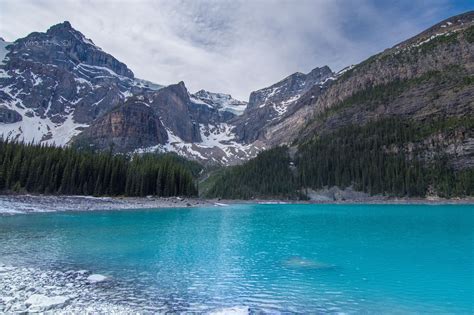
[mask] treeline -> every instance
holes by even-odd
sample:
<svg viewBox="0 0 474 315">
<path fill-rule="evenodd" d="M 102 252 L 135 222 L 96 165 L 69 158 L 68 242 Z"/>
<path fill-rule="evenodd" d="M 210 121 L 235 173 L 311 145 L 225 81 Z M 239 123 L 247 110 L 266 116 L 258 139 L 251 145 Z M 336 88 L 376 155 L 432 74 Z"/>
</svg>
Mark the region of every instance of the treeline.
<svg viewBox="0 0 474 315">
<path fill-rule="evenodd" d="M 307 188 L 319 189 L 327 186 L 352 187 L 357 190 L 375 194 L 398 196 L 423 197 L 431 193 L 448 198 L 474 195 L 474 169 L 454 170 L 447 156 L 442 154 L 444 149 L 431 142 L 429 150 L 422 141 L 437 131 L 462 130 L 468 132 L 474 128 L 473 119 L 445 119 L 417 126 L 414 122 L 393 118 L 370 123 L 364 126 L 348 126 L 330 134 L 325 134 L 299 146 L 292 165 L 287 147 L 276 148 L 262 153 L 254 159 L 242 165 L 225 170 L 209 179 L 207 196 L 237 199 L 248 199 L 256 197 L 271 197 L 288 198 L 303 197 L 297 192 Z M 418 147 L 410 144 L 417 143 Z"/>
<path fill-rule="evenodd" d="M 229 199 L 249 199 L 261 197 L 295 198 L 297 195 L 295 177 L 290 167 L 290 156 L 286 147 L 278 147 L 260 153 L 257 157 L 241 165 L 226 168 L 209 178 L 207 185 L 211 187 L 206 191 L 206 197 L 217 197 Z"/>
<path fill-rule="evenodd" d="M 56 194 L 91 195 L 100 196 L 106 195 L 143 196 L 149 195 L 164 196 L 188 196 L 197 195 L 197 190 L 192 173 L 187 163 L 171 155 L 136 155 L 130 158 L 122 155 L 114 155 L 110 152 L 106 153 L 86 152 L 71 148 L 66 148 L 10 142 L 0 139 L 0 190 L 23 191 L 35 193 Z"/>
<path fill-rule="evenodd" d="M 375 194 L 384 194 L 400 196 L 425 196 L 429 191 L 444 197 L 465 196 L 474 194 L 474 169 L 459 171 L 453 170 L 449 163 L 448 157 L 444 155 L 442 147 L 435 147 L 430 149 L 436 156 L 430 157 L 425 146 L 407 148 L 407 143 L 418 143 L 428 135 L 439 129 L 446 130 L 451 126 L 457 128 L 464 126 L 468 131 L 472 126 L 472 120 L 461 120 L 426 123 L 419 127 L 413 122 L 392 118 L 370 123 L 362 127 L 354 126 L 344 127 L 332 134 L 319 137 L 299 147 L 299 156 L 297 160 L 300 187 L 321 188 L 325 186 L 334 186 L 345 187 L 353 185 L 355 189 Z"/>
</svg>

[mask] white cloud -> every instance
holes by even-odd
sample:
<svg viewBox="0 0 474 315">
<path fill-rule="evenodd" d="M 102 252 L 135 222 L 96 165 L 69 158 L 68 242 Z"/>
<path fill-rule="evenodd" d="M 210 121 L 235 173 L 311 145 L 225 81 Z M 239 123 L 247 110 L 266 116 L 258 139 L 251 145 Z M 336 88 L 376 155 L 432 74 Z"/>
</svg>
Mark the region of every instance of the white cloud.
<svg viewBox="0 0 474 315">
<path fill-rule="evenodd" d="M 66 20 L 105 50 L 127 64 L 136 76 L 163 84 L 170 84 L 183 80 L 192 92 L 202 88 L 214 91 L 230 93 L 241 99 L 247 99 L 250 92 L 273 83 L 296 71 L 307 72 L 317 66 L 328 65 L 335 70 L 359 61 L 418 32 L 436 22 L 441 16 L 447 17 L 449 6 L 444 0 L 436 0 L 429 2 L 406 1 L 410 8 L 405 7 L 403 1 L 395 6 L 381 5 L 380 1 L 299 0 L 215 1 L 161 1 L 141 0 L 136 1 L 88 0 L 0 0 L 0 35 L 9 41 L 24 36 L 33 31 L 44 31 L 52 25 Z"/>
</svg>

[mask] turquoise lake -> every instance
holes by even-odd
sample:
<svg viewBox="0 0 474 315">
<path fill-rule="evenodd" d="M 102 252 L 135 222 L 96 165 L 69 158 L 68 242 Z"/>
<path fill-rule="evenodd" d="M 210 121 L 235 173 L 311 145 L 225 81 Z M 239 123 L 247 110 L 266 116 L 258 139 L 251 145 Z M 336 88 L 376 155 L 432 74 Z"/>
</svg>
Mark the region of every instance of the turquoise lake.
<svg viewBox="0 0 474 315">
<path fill-rule="evenodd" d="M 111 298 L 125 304 L 132 295 L 146 297 L 147 309 L 165 311 L 193 311 L 204 312 L 235 306 L 248 306 L 252 312 L 349 313 L 474 313 L 474 205 L 231 205 L 226 207 L 119 211 L 41 213 L 0 217 L 0 264 L 31 266 L 46 269 L 85 269 L 111 277 L 117 284 L 109 289 Z"/>
</svg>

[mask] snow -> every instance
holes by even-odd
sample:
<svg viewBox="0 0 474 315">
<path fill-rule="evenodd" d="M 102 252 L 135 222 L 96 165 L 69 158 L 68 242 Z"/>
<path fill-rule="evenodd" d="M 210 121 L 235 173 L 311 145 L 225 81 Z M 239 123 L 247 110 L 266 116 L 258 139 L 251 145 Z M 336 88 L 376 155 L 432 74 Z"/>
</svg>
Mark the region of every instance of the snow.
<svg viewBox="0 0 474 315">
<path fill-rule="evenodd" d="M 120 92 L 124 99 L 127 99 L 133 96 L 133 92 L 132 94 L 131 92 L 127 90 L 127 91 L 122 92 L 122 91 Z"/>
<path fill-rule="evenodd" d="M 93 85 L 90 83 L 91 82 L 85 79 L 80 77 L 76 77 L 76 78 L 73 79 L 80 84 L 85 84 L 91 86 Z"/>
<path fill-rule="evenodd" d="M 141 79 L 135 78 L 133 81 L 133 85 L 142 88 L 147 88 L 151 90 L 157 91 L 163 88 L 164 86 L 153 82 Z"/>
<path fill-rule="evenodd" d="M 336 77 L 338 77 L 345 73 L 346 72 L 354 68 L 355 66 L 356 65 L 352 65 L 348 66 L 342 69 L 338 72 L 337 71 Z"/>
<path fill-rule="evenodd" d="M 60 125 L 56 125 L 51 131 L 52 135 L 52 139 L 44 141 L 44 143 L 54 144 L 58 146 L 63 146 L 67 145 L 70 140 L 75 136 L 80 133 L 82 128 L 88 127 L 88 124 L 81 124 L 74 122 L 73 113 L 70 113 L 67 117 L 66 121 Z"/>
<path fill-rule="evenodd" d="M 73 121 L 73 111 L 70 112 L 63 123 L 53 123 L 49 117 L 43 118 L 35 115 L 32 117 L 27 116 L 26 113 L 32 110 L 23 105 L 22 100 L 15 97 L 21 92 L 21 90 L 13 96 L 10 92 L 9 87 L 7 87 L 2 90 L 14 99 L 9 103 L 2 103 L 9 108 L 15 110 L 23 117 L 21 121 L 9 124 L 0 123 L 0 135 L 9 139 L 28 142 L 54 144 L 60 146 L 65 146 L 71 139 L 74 136 L 81 132 L 79 128 L 87 127 L 87 124 L 79 124 Z M 50 136 L 50 139 L 43 139 L 43 136 Z M 17 103 L 21 106 L 16 106 Z"/>
<path fill-rule="evenodd" d="M 44 81 L 39 76 L 34 73 L 30 73 L 32 74 L 32 80 L 33 86 L 35 86 L 39 85 Z"/>
<path fill-rule="evenodd" d="M 452 34 L 451 32 L 447 32 L 445 33 L 438 33 L 431 36 L 425 40 L 421 41 L 421 42 L 414 44 L 408 48 L 414 48 L 419 47 L 429 42 L 438 37 L 443 36 L 447 36 Z"/>
<path fill-rule="evenodd" d="M 84 43 L 94 46 L 94 47 L 99 48 L 92 42 L 93 41 L 85 37 L 83 37 L 82 40 Z"/>
<path fill-rule="evenodd" d="M 232 131 L 232 127 L 226 123 L 222 123 L 217 125 L 208 125 L 200 124 L 200 130 L 202 141 L 199 145 L 210 147 L 222 147 L 226 145 L 226 143 L 235 139 L 235 135 Z"/>
<path fill-rule="evenodd" d="M 279 103 L 273 104 L 273 108 L 277 113 L 278 116 L 281 116 L 286 113 L 288 109 L 288 105 L 289 105 L 297 101 L 301 96 L 302 95 L 298 94 L 296 95 L 291 97 L 286 100 Z"/>
<path fill-rule="evenodd" d="M 253 157 L 265 147 L 252 144 L 241 144 L 235 139 L 236 135 L 231 131 L 234 127 L 225 123 L 215 125 L 199 124 L 202 142 L 196 142 L 192 143 L 183 141 L 181 138 L 174 134 L 171 130 L 167 129 L 168 137 L 168 142 L 163 145 L 160 144 L 155 146 L 147 147 L 136 150 L 135 153 L 162 152 L 173 152 L 185 157 L 199 160 L 219 163 L 227 165 L 238 159 L 239 160 L 243 159 L 245 160 Z"/>
<path fill-rule="evenodd" d="M 0 69 L 0 78 L 9 78 L 11 77 L 4 69 Z M 1 61 L 0 63 L 1 65 Z"/>
<path fill-rule="evenodd" d="M 207 107 L 212 108 L 214 109 L 215 107 L 207 103 L 196 97 L 192 95 L 188 96 L 190 97 L 190 101 L 195 104 L 207 106 Z"/>
<path fill-rule="evenodd" d="M 203 90 L 200 90 L 194 94 L 190 95 L 190 99 L 193 103 L 207 106 L 211 108 L 215 108 L 222 112 L 224 111 L 232 113 L 236 115 L 242 115 L 246 108 L 248 103 L 234 99 L 231 95 L 222 93 L 215 93 Z"/>
<path fill-rule="evenodd" d="M 123 76 L 120 75 L 115 72 L 107 67 L 95 66 L 83 63 L 80 63 L 73 69 L 76 70 L 83 75 L 92 78 L 102 78 L 115 77 L 120 79 L 121 80 L 130 80 L 130 78 Z M 110 75 L 105 77 L 104 72 L 108 74 Z"/>
</svg>

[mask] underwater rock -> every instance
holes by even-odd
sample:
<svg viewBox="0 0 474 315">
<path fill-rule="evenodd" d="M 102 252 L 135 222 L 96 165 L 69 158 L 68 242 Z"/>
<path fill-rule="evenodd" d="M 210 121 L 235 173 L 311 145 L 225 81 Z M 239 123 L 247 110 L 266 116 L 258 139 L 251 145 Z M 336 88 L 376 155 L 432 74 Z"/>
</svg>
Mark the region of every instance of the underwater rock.
<svg viewBox="0 0 474 315">
<path fill-rule="evenodd" d="M 95 283 L 102 282 L 108 279 L 106 276 L 98 274 L 93 274 L 89 276 L 88 275 L 87 280 L 86 278 L 87 282 L 91 284 Z"/>
<path fill-rule="evenodd" d="M 248 306 L 236 306 L 232 307 L 224 308 L 211 312 L 210 313 L 210 314 L 215 315 L 248 315 L 250 312 L 250 310 Z"/>
<path fill-rule="evenodd" d="M 33 311 L 42 312 L 50 310 L 53 308 L 59 308 L 64 307 L 71 298 L 64 296 L 48 296 L 40 294 L 33 294 L 25 301 L 25 305 L 27 306 L 29 311 Z"/>
<path fill-rule="evenodd" d="M 284 266 L 290 268 L 305 268 L 309 269 L 326 270 L 330 270 L 335 268 L 335 265 L 328 264 L 303 258 L 301 257 L 292 257 L 292 258 L 285 260 L 283 263 Z"/>
</svg>

